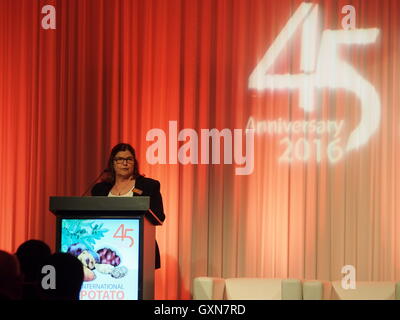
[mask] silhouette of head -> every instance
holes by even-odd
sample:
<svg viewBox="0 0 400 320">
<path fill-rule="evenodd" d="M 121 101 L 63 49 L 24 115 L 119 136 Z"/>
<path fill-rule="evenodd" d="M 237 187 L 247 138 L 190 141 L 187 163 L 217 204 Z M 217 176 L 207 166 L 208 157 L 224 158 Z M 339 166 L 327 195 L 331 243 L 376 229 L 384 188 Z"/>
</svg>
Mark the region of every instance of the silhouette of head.
<svg viewBox="0 0 400 320">
<path fill-rule="evenodd" d="M 20 270 L 19 263 L 17 257 L 5 251 L 0 250 L 0 299 L 20 299 L 22 290 L 21 292 Z"/>
<path fill-rule="evenodd" d="M 79 295 L 84 278 L 83 265 L 77 258 L 70 254 L 66 253 L 55 253 L 49 257 L 46 264 L 55 267 L 55 289 L 42 289 L 42 295 L 44 299 L 55 300 L 79 300 Z M 46 277 L 45 273 L 42 277 Z M 45 282 L 45 279 L 41 280 Z"/>
<path fill-rule="evenodd" d="M 48 245 L 42 241 L 38 240 L 28 240 L 20 245 L 16 253 L 20 263 L 22 273 L 24 277 L 24 282 L 34 282 L 38 280 L 41 276 L 41 270 L 44 263 L 47 258 L 51 255 L 51 251 Z"/>
</svg>

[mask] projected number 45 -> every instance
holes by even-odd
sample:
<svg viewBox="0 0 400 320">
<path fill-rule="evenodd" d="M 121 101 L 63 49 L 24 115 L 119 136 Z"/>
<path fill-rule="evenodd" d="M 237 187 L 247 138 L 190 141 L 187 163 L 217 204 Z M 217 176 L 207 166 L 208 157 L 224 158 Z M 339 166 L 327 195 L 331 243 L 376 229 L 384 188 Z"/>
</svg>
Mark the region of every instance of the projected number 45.
<svg viewBox="0 0 400 320">
<path fill-rule="evenodd" d="M 379 29 L 323 30 L 318 55 L 317 51 L 317 42 L 319 29 L 318 22 L 318 4 L 302 3 L 290 19 L 269 48 L 250 76 L 248 85 L 250 89 L 263 90 L 274 90 L 278 89 L 299 90 L 300 107 L 309 113 L 315 109 L 314 94 L 316 89 L 328 88 L 333 89 L 345 89 L 355 94 L 361 102 L 361 119 L 357 127 L 352 131 L 347 142 L 346 151 L 357 149 L 368 142 L 370 138 L 377 130 L 380 123 L 381 109 L 379 96 L 373 85 L 361 76 L 354 67 L 342 60 L 338 54 L 338 45 L 364 45 L 374 43 L 379 35 Z M 303 73 L 295 74 L 270 74 L 271 70 L 278 57 L 293 35 L 302 25 L 300 67 Z M 338 152 L 332 152 L 332 148 L 337 149 L 337 140 L 333 146 L 328 146 L 327 155 L 331 162 L 339 161 Z M 317 141 L 317 162 L 321 159 L 321 150 L 320 145 Z M 303 155 L 303 160 L 308 160 L 307 155 Z M 289 156 L 286 150 L 284 158 Z M 306 141 L 303 141 L 305 151 Z"/>
</svg>

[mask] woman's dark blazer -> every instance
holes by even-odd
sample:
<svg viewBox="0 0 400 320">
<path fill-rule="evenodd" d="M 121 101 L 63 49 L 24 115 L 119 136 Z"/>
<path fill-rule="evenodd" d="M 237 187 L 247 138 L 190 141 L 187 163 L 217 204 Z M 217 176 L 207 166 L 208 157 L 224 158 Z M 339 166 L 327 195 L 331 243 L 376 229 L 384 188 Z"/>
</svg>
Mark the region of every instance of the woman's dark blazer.
<svg viewBox="0 0 400 320">
<path fill-rule="evenodd" d="M 135 187 L 133 195 L 136 196 L 150 196 L 150 208 L 155 215 L 163 222 L 165 219 L 165 215 L 163 207 L 162 197 L 160 191 L 160 182 L 156 180 L 142 176 L 136 177 Z M 91 191 L 92 196 L 107 196 L 112 188 L 113 184 L 109 182 L 102 182 L 95 184 Z M 160 268 L 160 256 L 159 247 L 156 241 L 155 264 L 156 269 Z M 151 221 L 151 216 L 149 216 L 149 217 Z"/>
</svg>

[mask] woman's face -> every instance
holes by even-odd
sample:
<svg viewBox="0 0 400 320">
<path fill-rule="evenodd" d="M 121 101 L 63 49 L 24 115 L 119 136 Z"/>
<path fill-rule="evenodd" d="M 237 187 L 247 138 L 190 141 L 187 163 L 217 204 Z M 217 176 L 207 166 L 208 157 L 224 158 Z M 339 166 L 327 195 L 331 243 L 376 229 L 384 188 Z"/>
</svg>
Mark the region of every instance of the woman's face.
<svg viewBox="0 0 400 320">
<path fill-rule="evenodd" d="M 127 151 L 121 151 L 116 154 L 114 158 L 113 164 L 115 172 L 115 176 L 119 176 L 121 177 L 128 178 L 132 176 L 134 171 L 134 157 L 130 151 L 126 150 Z"/>
</svg>

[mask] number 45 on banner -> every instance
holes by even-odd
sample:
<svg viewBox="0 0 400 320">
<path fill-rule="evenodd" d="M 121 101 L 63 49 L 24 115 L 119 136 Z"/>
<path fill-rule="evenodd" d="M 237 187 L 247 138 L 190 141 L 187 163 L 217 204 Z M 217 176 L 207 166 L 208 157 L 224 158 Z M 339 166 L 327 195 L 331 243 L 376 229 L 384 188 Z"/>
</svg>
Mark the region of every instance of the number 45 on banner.
<svg viewBox="0 0 400 320">
<path fill-rule="evenodd" d="M 133 229 L 125 229 L 125 225 L 123 224 L 121 224 L 116 231 L 113 236 L 113 238 L 121 238 L 121 241 L 125 241 L 123 240 L 126 239 L 126 238 L 130 240 L 130 246 L 128 247 L 132 247 L 134 243 L 134 241 L 133 237 L 127 235 L 127 233 L 131 231 L 133 232 Z M 120 235 L 117 234 L 120 232 Z"/>
<path fill-rule="evenodd" d="M 381 110 L 379 95 L 371 83 L 366 80 L 350 65 L 341 59 L 338 55 L 338 46 L 342 44 L 351 45 L 355 44 L 360 45 L 370 44 L 375 42 L 379 33 L 379 29 L 330 30 L 324 30 L 322 34 L 319 52 L 317 57 L 318 8 L 318 4 L 302 3 L 274 41 L 254 70 L 251 74 L 249 80 L 249 88 L 258 90 L 295 89 L 300 90 L 300 107 L 309 112 L 314 111 L 314 90 L 323 88 L 338 89 L 346 89 L 355 94 L 361 100 L 361 119 L 359 125 L 351 134 L 347 143 L 347 151 L 358 148 L 368 142 L 369 139 L 378 128 L 380 123 Z M 273 74 L 269 73 L 277 58 L 301 24 L 303 25 L 301 43 L 301 70 L 305 73 L 295 74 Z"/>
</svg>

